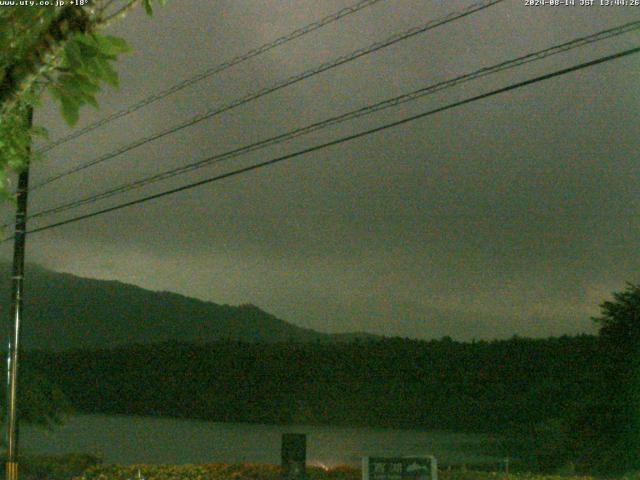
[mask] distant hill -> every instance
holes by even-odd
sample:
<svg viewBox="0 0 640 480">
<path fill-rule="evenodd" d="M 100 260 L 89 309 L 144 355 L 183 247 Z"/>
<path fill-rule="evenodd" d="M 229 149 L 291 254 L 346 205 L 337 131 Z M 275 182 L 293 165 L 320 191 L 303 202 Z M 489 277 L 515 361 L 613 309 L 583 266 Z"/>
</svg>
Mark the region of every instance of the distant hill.
<svg viewBox="0 0 640 480">
<path fill-rule="evenodd" d="M 68 274 L 54 272 L 30 264 L 27 269 L 24 315 L 21 343 L 24 347 L 52 350 L 64 350 L 74 348 L 100 348 L 137 343 L 145 344 L 169 341 L 205 343 L 217 340 L 241 340 L 247 342 L 279 342 L 284 341 L 307 342 L 340 342 L 375 337 L 366 333 L 327 334 L 296 326 L 280 319 L 252 305 L 233 306 L 221 305 L 167 292 L 156 292 L 116 281 L 107 281 L 83 278 Z M 0 317 L 5 326 L 8 320 L 10 285 L 10 268 L 6 263 L 0 265 Z"/>
</svg>

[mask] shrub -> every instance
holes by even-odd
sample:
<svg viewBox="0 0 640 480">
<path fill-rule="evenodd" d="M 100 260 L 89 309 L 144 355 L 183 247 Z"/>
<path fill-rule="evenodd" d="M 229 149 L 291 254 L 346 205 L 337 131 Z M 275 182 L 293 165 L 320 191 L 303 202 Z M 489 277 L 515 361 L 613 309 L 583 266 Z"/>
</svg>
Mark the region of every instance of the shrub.
<svg viewBox="0 0 640 480">
<path fill-rule="evenodd" d="M 97 456 L 86 454 L 68 454 L 59 456 L 47 455 L 31 455 L 19 457 L 19 470 L 20 478 L 26 480 L 69 480 L 80 475 L 89 468 L 95 467 L 101 463 L 101 459 Z"/>
</svg>

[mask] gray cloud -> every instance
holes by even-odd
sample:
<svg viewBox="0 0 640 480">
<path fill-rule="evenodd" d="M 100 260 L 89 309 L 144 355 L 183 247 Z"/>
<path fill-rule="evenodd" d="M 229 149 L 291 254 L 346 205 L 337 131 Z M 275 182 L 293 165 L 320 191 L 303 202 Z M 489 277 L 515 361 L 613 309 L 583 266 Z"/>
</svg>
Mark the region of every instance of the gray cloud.
<svg viewBox="0 0 640 480">
<path fill-rule="evenodd" d="M 639 229 L 638 90 L 632 80 L 640 73 L 639 59 L 631 57 L 450 111 L 402 127 L 246 175 L 33 236 L 29 241 L 30 259 L 55 269 L 98 278 L 116 278 L 150 288 L 171 290 L 222 303 L 255 303 L 293 323 L 328 331 L 363 330 L 402 336 L 476 338 L 517 334 L 534 336 L 593 331 L 589 316 L 598 313 L 597 304 L 628 280 L 637 282 Z M 517 0 L 509 2 L 314 78 L 47 187 L 33 194 L 32 211 L 215 153 L 493 63 L 622 23 L 640 10 L 602 7 L 532 8 Z M 340 8 L 348 1 L 242 1 L 216 2 L 172 1 L 151 20 L 136 12 L 115 28 L 136 50 L 121 63 L 122 89 L 103 93 L 100 112 L 83 111 L 82 122 L 90 122 L 199 71 Z M 180 93 L 51 152 L 50 158 L 33 167 L 35 181 L 173 124 L 197 112 L 469 3 L 390 0 Z M 389 121 L 512 82 L 637 44 L 636 33 L 483 80 L 282 146 L 143 190 L 152 192 Z M 36 118 L 57 136 L 65 132 L 54 106 L 48 102 Z"/>
</svg>

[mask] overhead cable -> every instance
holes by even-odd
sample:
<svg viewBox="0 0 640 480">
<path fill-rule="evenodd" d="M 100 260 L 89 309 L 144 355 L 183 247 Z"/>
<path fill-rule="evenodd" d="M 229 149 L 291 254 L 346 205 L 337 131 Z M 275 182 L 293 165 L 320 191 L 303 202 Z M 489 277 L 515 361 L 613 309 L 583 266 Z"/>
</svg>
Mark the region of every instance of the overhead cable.
<svg viewBox="0 0 640 480">
<path fill-rule="evenodd" d="M 505 0 L 485 0 L 473 4 L 462 10 L 428 22 L 427 23 L 393 35 L 388 38 L 352 52 L 288 78 L 273 85 L 248 94 L 221 106 L 212 108 L 177 125 L 138 140 L 118 148 L 106 154 L 49 177 L 31 187 L 32 191 L 58 180 L 101 163 L 136 148 L 177 132 L 205 120 L 221 114 L 299 82 L 367 55 L 397 43 L 467 16 L 500 3 Z"/>
<path fill-rule="evenodd" d="M 271 146 L 283 143 L 292 139 L 315 132 L 346 121 L 351 120 L 406 103 L 467 82 L 536 61 L 574 49 L 640 29 L 640 20 L 612 28 L 509 60 L 440 82 L 336 116 L 317 122 L 238 148 L 227 151 L 208 158 L 159 173 L 66 203 L 39 211 L 29 216 L 29 219 L 45 217 L 128 192 L 164 180 Z"/>
<path fill-rule="evenodd" d="M 477 101 L 570 73 L 640 52 L 640 46 L 587 62 L 539 76 L 462 100 L 415 115 L 354 134 L 346 136 L 255 164 L 194 182 L 175 188 L 92 212 L 80 215 L 30 230 L 26 233 L 35 233 L 44 231 L 80 221 L 177 193 L 259 169 L 357 139 L 392 128 L 448 110 Z M 9 241 L 13 237 L 8 237 L 4 241 Z"/>
<path fill-rule="evenodd" d="M 113 113 L 93 123 L 51 142 L 39 149 L 37 153 L 44 153 L 71 140 L 75 139 L 113 121 L 126 116 L 148 105 L 164 98 L 200 81 L 222 72 L 232 67 L 242 63 L 310 33 L 350 15 L 384 0 L 362 0 L 354 5 L 344 8 L 317 21 L 300 28 L 290 33 L 217 65 L 209 68 L 193 76 L 187 78 L 155 94 L 151 95 L 128 107 Z"/>
</svg>

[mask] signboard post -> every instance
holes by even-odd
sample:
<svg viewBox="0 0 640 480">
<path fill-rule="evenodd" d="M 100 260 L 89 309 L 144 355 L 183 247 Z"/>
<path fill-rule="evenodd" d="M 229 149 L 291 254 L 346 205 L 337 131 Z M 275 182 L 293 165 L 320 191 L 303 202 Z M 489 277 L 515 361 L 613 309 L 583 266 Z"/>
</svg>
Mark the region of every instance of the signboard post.
<svg viewBox="0 0 640 480">
<path fill-rule="evenodd" d="M 437 462 L 435 456 L 423 456 L 421 457 L 364 457 L 362 467 L 362 480 L 437 480 Z"/>
<path fill-rule="evenodd" d="M 306 434 L 285 433 L 282 437 L 281 463 L 282 467 L 282 476 L 283 480 L 306 480 Z"/>
</svg>

